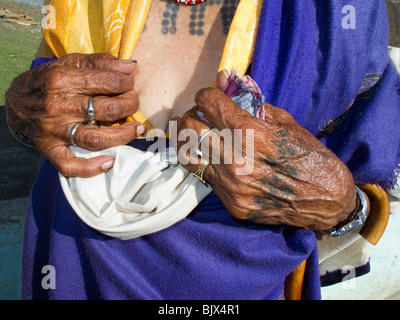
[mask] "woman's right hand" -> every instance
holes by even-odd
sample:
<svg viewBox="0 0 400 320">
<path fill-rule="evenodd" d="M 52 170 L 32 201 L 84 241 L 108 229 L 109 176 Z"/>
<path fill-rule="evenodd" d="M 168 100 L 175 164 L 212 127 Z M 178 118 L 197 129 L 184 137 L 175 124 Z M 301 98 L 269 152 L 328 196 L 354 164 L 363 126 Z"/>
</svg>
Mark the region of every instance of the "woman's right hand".
<svg viewBox="0 0 400 320">
<path fill-rule="evenodd" d="M 86 123 L 88 119 L 87 109 L 89 97 L 93 95 L 93 104 L 95 112 L 95 120 L 114 122 L 125 118 L 135 113 L 139 107 L 137 92 L 133 89 L 134 81 L 133 73 L 136 68 L 136 62 L 120 60 L 108 54 L 78 54 L 74 53 L 44 64 L 22 74 L 15 78 L 10 88 L 6 94 L 6 103 L 7 117 L 10 128 L 14 131 L 22 134 L 30 139 L 41 153 L 65 176 L 72 176 L 89 177 L 108 171 L 113 165 L 114 159 L 108 156 L 101 156 L 89 159 L 75 157 L 68 147 L 71 145 L 69 138 L 70 129 L 77 123 Z M 144 126 L 137 122 L 127 122 L 119 126 L 104 127 L 81 125 L 77 129 L 74 138 L 74 143 L 78 146 L 88 150 L 94 151 L 125 144 L 139 136 L 144 132 Z"/>
</svg>

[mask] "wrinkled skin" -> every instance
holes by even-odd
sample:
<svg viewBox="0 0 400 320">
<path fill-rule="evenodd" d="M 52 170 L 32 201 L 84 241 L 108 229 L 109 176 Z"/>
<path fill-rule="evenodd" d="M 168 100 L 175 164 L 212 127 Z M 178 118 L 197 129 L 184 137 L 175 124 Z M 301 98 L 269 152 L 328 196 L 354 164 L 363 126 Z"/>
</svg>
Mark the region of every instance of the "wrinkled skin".
<svg viewBox="0 0 400 320">
<path fill-rule="evenodd" d="M 70 54 L 54 61 L 49 62 L 22 74 L 15 79 L 6 95 L 7 118 L 11 129 L 24 135 L 33 141 L 39 151 L 65 176 L 78 176 L 87 177 L 97 175 L 110 169 L 113 164 L 113 158 L 106 156 L 96 157 L 89 160 L 75 157 L 68 148 L 72 144 L 69 140 L 69 131 L 77 122 L 87 123 L 87 107 L 89 96 L 94 96 L 93 103 L 96 107 L 95 117 L 96 121 L 116 121 L 133 114 L 138 108 L 138 99 L 137 94 L 133 89 L 134 80 L 133 73 L 136 67 L 136 63 L 132 61 L 121 61 L 108 54 Z M 131 122 L 117 127 L 80 126 L 76 132 L 74 141 L 78 146 L 90 150 L 98 150 L 127 143 L 142 133 L 145 129 L 137 122 Z"/>
<path fill-rule="evenodd" d="M 207 88 L 199 91 L 195 98 L 196 106 L 181 118 L 176 118 L 179 133 L 186 128 L 194 128 L 200 137 L 201 130 L 212 127 L 198 117 L 196 111 L 202 111 L 211 124 L 221 132 L 224 129 L 242 129 L 243 136 L 242 141 L 243 145 L 242 152 L 247 163 L 253 163 L 254 169 L 248 174 L 240 175 L 236 174 L 243 165 L 237 164 L 224 164 L 223 138 L 219 144 L 210 138 L 210 144 L 207 156 L 212 152 L 217 144 L 220 157 L 220 164 L 215 164 L 214 152 L 209 159 L 211 163 L 206 167 L 203 178 L 211 185 L 213 190 L 231 215 L 240 219 L 249 219 L 255 222 L 269 224 L 287 224 L 313 230 L 326 230 L 346 219 L 356 206 L 356 193 L 353 178 L 347 167 L 328 149 L 310 133 L 302 127 L 285 110 L 266 104 L 267 116 L 265 122 L 250 115 L 247 111 L 243 110 L 218 89 Z M 180 157 L 185 157 L 189 163 L 183 166 L 190 171 L 195 172 L 199 166 L 199 160 L 194 161 L 191 152 L 180 152 L 182 146 L 189 142 L 185 141 L 177 141 L 177 147 Z M 254 153 L 246 150 L 245 129 L 254 129 Z"/>
<path fill-rule="evenodd" d="M 247 162 L 254 165 L 248 174 L 236 174 L 244 166 L 236 163 L 224 164 L 222 151 L 220 164 L 212 163 L 205 168 L 204 177 L 232 216 L 267 224 L 286 224 L 314 230 L 327 229 L 346 219 L 356 206 L 356 192 L 352 177 L 348 169 L 336 156 L 300 125 L 284 110 L 268 105 L 266 122 L 258 119 L 241 109 L 219 89 L 200 89 L 195 98 L 196 106 L 177 119 L 178 133 L 186 128 L 194 129 L 198 134 L 211 126 L 198 118 L 196 111 L 201 110 L 216 129 L 223 130 L 242 129 L 244 135 L 247 129 L 254 130 L 252 149 L 246 149 L 246 138 L 241 139 L 244 144 L 242 154 Z M 107 171 L 113 166 L 113 159 L 105 155 L 89 159 L 77 158 L 67 149 L 71 144 L 67 135 L 74 124 L 87 122 L 87 104 L 89 96 L 94 96 L 96 121 L 117 121 L 134 113 L 138 107 L 138 96 L 133 88 L 136 63 L 131 61 L 121 61 L 107 54 L 70 54 L 20 75 L 14 81 L 6 95 L 7 116 L 10 127 L 31 139 L 43 155 L 65 176 L 90 177 Z M 144 127 L 135 121 L 116 127 L 81 126 L 77 129 L 74 142 L 80 147 L 90 150 L 99 150 L 127 143 L 144 132 Z M 197 160 L 184 166 L 193 173 L 200 166 Z M 224 149 L 223 139 L 219 139 L 211 146 Z M 220 74 L 216 81 L 222 88 L 224 80 Z M 176 147 L 180 150 L 185 141 L 180 141 Z"/>
</svg>

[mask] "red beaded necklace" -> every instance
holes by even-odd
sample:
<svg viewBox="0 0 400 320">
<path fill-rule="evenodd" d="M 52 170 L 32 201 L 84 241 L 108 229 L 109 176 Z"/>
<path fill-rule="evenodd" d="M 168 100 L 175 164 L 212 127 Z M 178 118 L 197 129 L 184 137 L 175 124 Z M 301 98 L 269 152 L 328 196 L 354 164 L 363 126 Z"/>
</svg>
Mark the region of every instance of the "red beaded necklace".
<svg viewBox="0 0 400 320">
<path fill-rule="evenodd" d="M 207 0 L 175 0 L 176 2 L 181 3 L 188 4 L 192 5 L 204 2 Z"/>
</svg>

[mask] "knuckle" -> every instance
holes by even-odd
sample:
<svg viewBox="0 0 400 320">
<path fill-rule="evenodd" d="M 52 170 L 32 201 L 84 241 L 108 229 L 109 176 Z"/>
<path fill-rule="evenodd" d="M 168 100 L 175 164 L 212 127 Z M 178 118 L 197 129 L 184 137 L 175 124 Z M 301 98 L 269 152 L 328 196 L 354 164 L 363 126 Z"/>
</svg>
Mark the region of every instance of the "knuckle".
<svg viewBox="0 0 400 320">
<path fill-rule="evenodd" d="M 58 60 L 61 64 L 75 66 L 79 67 L 80 62 L 82 55 L 83 54 L 77 53 L 72 53 L 61 57 Z"/>
<path fill-rule="evenodd" d="M 116 72 L 110 72 L 109 75 L 108 84 L 110 88 L 115 89 L 117 90 L 121 88 L 123 84 L 123 80 L 120 74 Z"/>
<path fill-rule="evenodd" d="M 58 59 L 60 63 L 65 65 L 74 66 L 78 68 L 102 68 L 105 64 L 107 60 L 110 60 L 110 56 L 115 59 L 115 57 L 109 54 L 105 53 L 96 53 L 88 54 L 76 53 L 72 53 L 64 56 Z"/>
<path fill-rule="evenodd" d="M 87 133 L 84 138 L 84 145 L 91 150 L 96 149 L 103 145 L 104 141 L 103 135 L 102 135 L 97 132 L 89 132 L 91 133 Z"/>
<path fill-rule="evenodd" d="M 65 84 L 65 79 L 62 75 L 60 68 L 51 68 L 46 72 L 44 84 L 44 91 L 49 90 L 61 88 L 66 85 Z"/>
<path fill-rule="evenodd" d="M 55 68 L 51 68 L 53 69 L 49 69 L 46 74 L 45 78 L 47 83 L 51 83 L 55 81 L 58 77 L 58 73 Z"/>
<path fill-rule="evenodd" d="M 107 53 L 95 53 L 88 55 L 86 60 L 90 65 L 91 67 L 104 66 L 107 61 L 111 59 L 115 59 L 116 58 L 112 55 Z"/>
<path fill-rule="evenodd" d="M 104 111 L 104 115 L 107 120 L 116 120 L 121 119 L 123 111 L 122 113 L 121 103 L 119 100 L 115 99 L 111 100 L 113 101 L 109 101 L 105 102 L 103 107 Z"/>
<path fill-rule="evenodd" d="M 186 126 L 190 121 L 192 117 L 192 114 L 189 112 L 184 112 L 186 113 L 182 116 L 181 121 L 181 123 Z"/>
<path fill-rule="evenodd" d="M 205 88 L 201 89 L 196 93 L 195 100 L 198 104 L 202 104 L 206 102 L 215 97 L 216 91 L 218 91 L 218 89 L 212 88 Z"/>
<path fill-rule="evenodd" d="M 41 105 L 41 112 L 42 116 L 56 116 L 56 117 L 60 115 L 59 103 L 55 100 L 53 95 L 49 93 L 45 92 L 47 93 L 44 93 Z"/>
<path fill-rule="evenodd" d="M 194 121 L 194 119 L 188 116 L 184 116 L 184 117 L 181 122 L 180 131 L 183 134 L 185 134 L 189 136 L 193 135 L 198 136 L 195 130 L 196 126 L 196 121 Z M 196 133 L 196 135 L 194 134 Z"/>
<path fill-rule="evenodd" d="M 72 167 L 70 162 L 63 162 L 59 164 L 56 164 L 56 167 L 58 167 L 58 172 L 59 170 L 60 174 L 67 177 L 72 175 Z"/>
<path fill-rule="evenodd" d="M 232 217 L 236 218 L 237 219 L 244 219 L 242 212 L 239 209 L 240 203 L 238 201 L 234 201 L 232 198 L 232 201 L 229 207 L 228 211 Z"/>
<path fill-rule="evenodd" d="M 269 112 L 273 118 L 280 122 L 290 122 L 294 120 L 294 119 L 290 113 L 285 110 L 281 108 L 275 107 L 271 105 L 267 105 L 270 111 Z"/>
</svg>

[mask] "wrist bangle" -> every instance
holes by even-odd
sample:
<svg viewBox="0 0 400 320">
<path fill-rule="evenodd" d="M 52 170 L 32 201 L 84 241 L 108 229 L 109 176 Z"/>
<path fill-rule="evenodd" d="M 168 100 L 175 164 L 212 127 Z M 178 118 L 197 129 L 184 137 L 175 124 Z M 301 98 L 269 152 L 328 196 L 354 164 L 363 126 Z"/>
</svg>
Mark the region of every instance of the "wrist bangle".
<svg viewBox="0 0 400 320">
<path fill-rule="evenodd" d="M 34 148 L 36 147 L 34 143 L 28 138 L 22 134 L 18 132 L 13 131 L 8 125 L 9 130 L 16 140 L 18 141 L 22 144 L 26 146 Z"/>
<path fill-rule="evenodd" d="M 331 235 L 329 236 L 335 237 L 342 236 L 346 234 L 363 225 L 366 220 L 367 214 L 367 201 L 362 191 L 356 186 L 357 196 L 358 200 L 357 201 L 357 206 L 356 208 L 345 222 L 340 223 L 339 225 L 335 227 L 325 231 L 321 231 L 321 233 Z"/>
<path fill-rule="evenodd" d="M 26 146 L 35 148 L 36 147 L 34 143 L 27 137 L 21 133 L 19 132 L 14 131 L 10 126 L 9 124 L 7 112 L 9 107 L 8 108 L 7 104 L 3 107 L 5 107 L 6 115 L 6 120 L 7 126 L 10 132 L 17 141 Z"/>
</svg>

